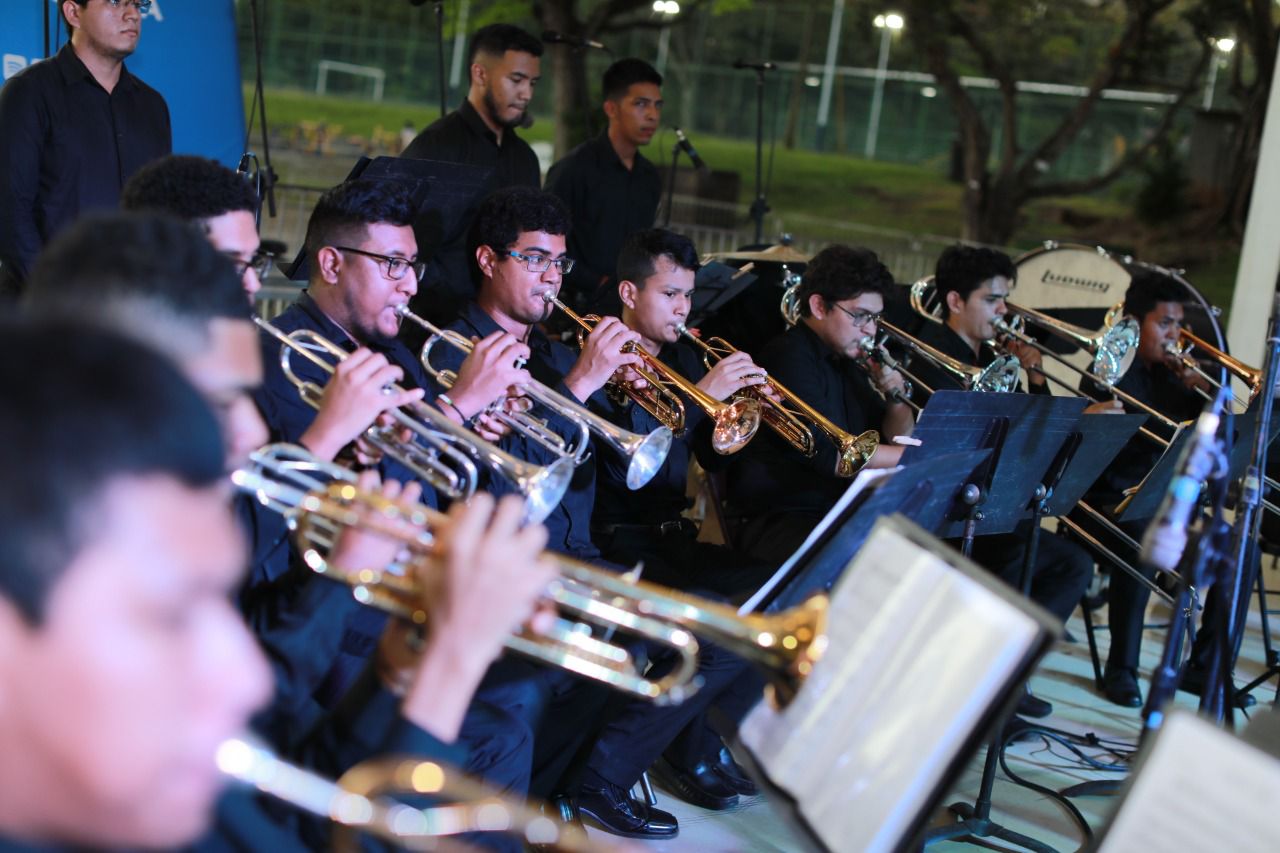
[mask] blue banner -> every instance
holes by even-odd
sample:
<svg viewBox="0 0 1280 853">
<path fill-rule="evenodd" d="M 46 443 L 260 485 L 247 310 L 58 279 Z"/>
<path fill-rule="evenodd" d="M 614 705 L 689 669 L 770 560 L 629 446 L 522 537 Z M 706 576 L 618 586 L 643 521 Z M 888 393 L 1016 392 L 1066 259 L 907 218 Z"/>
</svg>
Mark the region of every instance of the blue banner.
<svg viewBox="0 0 1280 853">
<path fill-rule="evenodd" d="M 205 155 L 235 169 L 244 147 L 245 123 L 233 0 L 154 0 L 143 21 L 137 51 L 125 61 L 129 70 L 163 95 L 171 113 L 174 152 Z M 55 53 L 67 40 L 68 35 L 55 0 L 5 0 L 5 25 L 0 30 L 0 72 L 5 80 L 29 64 L 45 57 L 45 23 L 41 18 L 42 8 L 47 15 L 49 54 Z"/>
</svg>

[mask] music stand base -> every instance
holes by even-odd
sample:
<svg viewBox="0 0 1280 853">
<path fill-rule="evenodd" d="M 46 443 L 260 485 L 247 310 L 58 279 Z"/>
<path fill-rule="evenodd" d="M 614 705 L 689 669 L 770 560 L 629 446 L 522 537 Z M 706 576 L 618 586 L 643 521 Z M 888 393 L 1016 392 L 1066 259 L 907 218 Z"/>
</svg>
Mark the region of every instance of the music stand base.
<svg viewBox="0 0 1280 853">
<path fill-rule="evenodd" d="M 973 804 L 960 802 L 947 807 L 961 819 L 954 826 L 938 827 L 930 830 L 925 837 L 925 845 L 938 841 L 962 838 L 997 838 L 1036 853 L 1058 853 L 1055 849 L 1043 843 L 1002 826 L 988 818 L 977 818 Z"/>
</svg>

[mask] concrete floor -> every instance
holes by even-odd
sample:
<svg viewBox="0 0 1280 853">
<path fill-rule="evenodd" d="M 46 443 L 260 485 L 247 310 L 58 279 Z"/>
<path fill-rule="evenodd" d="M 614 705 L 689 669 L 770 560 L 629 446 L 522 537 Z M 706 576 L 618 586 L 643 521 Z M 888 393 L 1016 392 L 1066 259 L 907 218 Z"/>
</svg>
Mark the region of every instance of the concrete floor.
<svg viewBox="0 0 1280 853">
<path fill-rule="evenodd" d="M 1135 743 L 1140 727 L 1139 710 L 1114 706 L 1096 694 L 1083 621 L 1078 610 L 1067 626 L 1078 642 L 1058 644 L 1042 661 L 1031 681 L 1033 692 L 1054 704 L 1054 714 L 1043 722 L 1052 727 Z M 659 806 L 677 815 L 681 832 L 675 840 L 636 843 L 656 851 L 711 853 L 774 853 L 807 850 L 762 797 L 751 798 L 724 812 L 712 812 L 688 805 L 659 789 Z M 1012 783 L 999 772 L 993 794 L 993 819 L 1062 852 L 1082 848 L 1083 839 L 1077 826 L 1054 800 Z M 1061 747 L 1042 741 L 1012 745 L 1006 753 L 1013 772 L 1055 791 L 1089 779 L 1118 778 L 1123 774 L 1082 769 Z M 1237 670 L 1237 683 L 1243 685 L 1262 672 L 1264 654 L 1256 599 Z M 977 793 L 983 758 L 982 750 L 971 761 L 944 802 L 973 801 Z M 1104 824 L 1115 805 L 1114 797 L 1089 797 L 1072 800 L 1095 830 Z M 1143 645 L 1141 681 L 1145 696 L 1148 675 L 1160 656 L 1165 632 L 1149 628 Z M 1254 692 L 1261 708 L 1268 708 L 1275 695 L 1275 680 Z M 1267 559 L 1264 564 L 1268 589 L 1280 589 L 1280 574 Z M 1147 619 L 1149 625 L 1166 621 L 1167 609 L 1153 601 Z M 939 853 L 973 847 L 969 842 L 946 841 L 929 848 Z M 1178 692 L 1175 706 L 1195 710 L 1199 698 Z M 989 839 L 976 842 L 992 849 L 1017 849 Z M 944 808 L 933 816 L 934 823 L 945 824 L 952 819 Z M 1100 652 L 1105 660 L 1108 634 L 1098 632 Z M 1280 643 L 1280 620 L 1272 619 L 1272 638 Z M 1280 609 L 1280 596 L 1275 596 L 1272 607 Z"/>
</svg>

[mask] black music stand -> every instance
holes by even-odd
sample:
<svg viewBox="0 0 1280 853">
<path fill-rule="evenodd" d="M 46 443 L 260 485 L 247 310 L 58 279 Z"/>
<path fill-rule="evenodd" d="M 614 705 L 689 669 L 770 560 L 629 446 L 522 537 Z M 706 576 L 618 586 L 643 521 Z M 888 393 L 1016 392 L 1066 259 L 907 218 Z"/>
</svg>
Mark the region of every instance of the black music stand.
<svg viewBox="0 0 1280 853">
<path fill-rule="evenodd" d="M 696 274 L 691 309 L 686 325 L 692 328 L 696 328 L 709 317 L 714 315 L 742 293 L 756 280 L 757 276 L 745 267 L 741 269 L 716 261 L 701 265 Z"/>
<path fill-rule="evenodd" d="M 819 537 L 809 542 L 779 569 L 779 575 L 765 585 L 765 594 L 751 598 L 749 611 L 776 612 L 800 603 L 816 592 L 830 591 L 868 536 L 878 519 L 895 514 L 909 519 L 929 533 L 940 526 L 975 469 L 989 457 L 991 451 L 985 450 L 946 454 L 907 466 L 873 484 L 833 518 L 825 518 L 820 525 Z"/>
<path fill-rule="evenodd" d="M 1184 447 L 1193 432 L 1189 429 L 1181 429 L 1156 465 L 1138 485 L 1135 492 L 1124 500 L 1117 508 L 1118 516 L 1117 520 L 1121 522 L 1148 520 L 1154 516 L 1165 494 L 1176 469 Z"/>
</svg>

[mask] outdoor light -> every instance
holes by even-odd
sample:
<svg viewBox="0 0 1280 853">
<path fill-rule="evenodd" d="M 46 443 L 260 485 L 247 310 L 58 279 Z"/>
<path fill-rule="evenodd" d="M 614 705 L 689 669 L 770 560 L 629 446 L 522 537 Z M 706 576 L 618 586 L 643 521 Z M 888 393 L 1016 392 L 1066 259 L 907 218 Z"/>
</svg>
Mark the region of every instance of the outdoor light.
<svg viewBox="0 0 1280 853">
<path fill-rule="evenodd" d="M 654 12 L 662 14 L 675 15 L 680 12 L 680 4 L 675 0 L 654 0 L 652 7 Z"/>
<path fill-rule="evenodd" d="M 920 91 L 921 95 L 926 98 L 934 98 L 937 94 L 936 88 L 932 86 L 924 86 Z"/>
<path fill-rule="evenodd" d="M 875 16 L 873 24 L 882 31 L 876 74 L 864 153 L 866 159 L 874 159 L 876 150 L 882 101 L 892 36 L 903 28 L 905 23 L 903 17 L 894 11 Z"/>
<path fill-rule="evenodd" d="M 1229 53 L 1233 51 L 1236 43 L 1233 38 L 1221 38 L 1216 40 L 1215 45 L 1218 50 L 1223 53 Z"/>
<path fill-rule="evenodd" d="M 890 13 L 877 15 L 874 20 L 874 25 L 878 28 L 885 28 L 896 31 L 901 30 L 904 26 L 904 19 L 899 13 Z"/>
<path fill-rule="evenodd" d="M 805 78 L 804 82 L 806 86 L 815 88 L 820 86 L 822 81 L 819 77 L 811 75 Z"/>
</svg>

